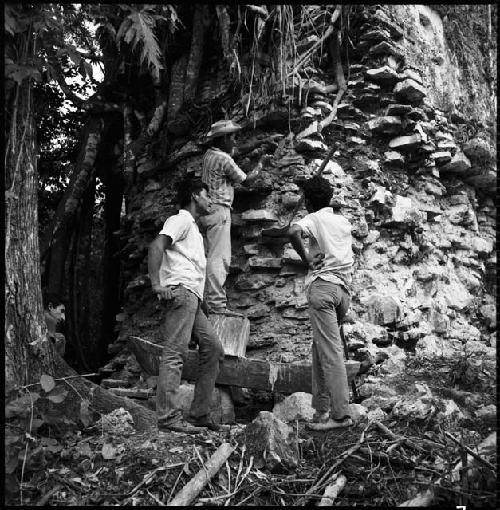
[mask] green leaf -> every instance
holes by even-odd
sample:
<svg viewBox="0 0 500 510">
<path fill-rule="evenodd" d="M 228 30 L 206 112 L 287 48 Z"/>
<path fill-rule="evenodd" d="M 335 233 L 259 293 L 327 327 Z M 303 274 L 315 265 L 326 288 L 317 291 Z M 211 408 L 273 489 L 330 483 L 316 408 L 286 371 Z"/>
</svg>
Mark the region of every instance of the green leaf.
<svg viewBox="0 0 500 510">
<path fill-rule="evenodd" d="M 42 375 L 40 379 L 40 383 L 42 387 L 43 390 L 48 393 L 49 392 L 55 387 L 55 382 L 53 378 L 49 375 L 43 374 Z"/>
<path fill-rule="evenodd" d="M 60 393 L 48 395 L 47 399 L 48 398 L 51 402 L 58 404 L 64 401 L 67 395 L 68 395 L 68 391 L 66 390 L 65 390 Z"/>
</svg>

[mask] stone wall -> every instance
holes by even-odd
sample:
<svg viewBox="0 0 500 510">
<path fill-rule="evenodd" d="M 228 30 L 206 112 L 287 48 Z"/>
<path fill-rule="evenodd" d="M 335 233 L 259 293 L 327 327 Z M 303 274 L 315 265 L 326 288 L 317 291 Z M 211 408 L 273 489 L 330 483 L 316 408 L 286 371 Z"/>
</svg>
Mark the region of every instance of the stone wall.
<svg viewBox="0 0 500 510">
<path fill-rule="evenodd" d="M 289 92 L 289 104 L 277 95 L 276 100 L 247 120 L 241 103 L 234 106 L 231 116 L 246 126 L 239 140 L 260 136 L 268 142 L 236 161 L 248 171 L 264 151 L 272 155 L 272 162 L 254 189 L 236 188 L 232 225 L 233 257 L 227 287 L 231 305 L 245 313 L 252 323 L 248 355 L 287 362 L 309 358 L 311 335 L 304 292 L 304 270 L 297 263 L 300 259 L 286 239 L 270 239 L 260 234 L 265 227 L 286 225 L 300 196 L 297 179 L 312 174 L 332 145 L 337 149 L 323 174 L 345 198 L 344 214 L 354 226 L 354 293 L 345 333 L 357 359 L 372 363 L 399 348 L 414 349 L 417 344 L 433 346 L 437 338 L 458 346 L 474 341 L 488 348 L 496 345 L 495 281 L 496 153 L 487 136 L 463 137 L 469 122 L 456 99 L 463 95 L 461 77 L 443 38 L 441 19 L 430 8 L 421 6 L 358 7 L 351 37 L 355 47 L 348 66 L 348 90 L 339 106 L 337 119 L 319 134 L 316 125 L 330 113 L 337 88 L 331 72 L 316 68 L 314 75 Z M 160 306 L 151 294 L 147 273 L 147 247 L 167 217 L 175 211 L 171 189 L 176 177 L 186 172 L 200 174 L 203 148 L 199 140 L 191 140 L 176 149 L 160 169 L 149 156 L 139 161 L 137 184 L 130 197 L 129 210 L 120 233 L 126 286 L 124 311 L 120 315 L 120 337 L 111 350 L 118 353 L 129 333 L 153 340 L 159 340 Z M 455 108 L 445 111 L 441 99 L 447 94 Z M 476 110 L 479 116 L 490 115 L 480 99 Z M 279 142 L 268 141 L 271 134 L 284 134 Z M 303 208 L 296 217 L 307 214 Z"/>
</svg>

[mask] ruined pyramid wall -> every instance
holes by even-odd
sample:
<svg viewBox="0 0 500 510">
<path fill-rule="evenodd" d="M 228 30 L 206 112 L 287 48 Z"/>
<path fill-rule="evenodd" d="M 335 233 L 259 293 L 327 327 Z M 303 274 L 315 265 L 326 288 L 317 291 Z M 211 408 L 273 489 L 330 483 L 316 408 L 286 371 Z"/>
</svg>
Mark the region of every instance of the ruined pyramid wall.
<svg viewBox="0 0 500 510">
<path fill-rule="evenodd" d="M 300 194 L 295 180 L 313 173 L 332 144 L 337 150 L 323 174 L 345 198 L 344 214 L 353 224 L 355 261 L 353 302 L 345 330 L 356 359 L 370 363 L 406 348 L 448 353 L 450 349 L 491 350 L 496 346 L 495 278 L 496 174 L 496 151 L 487 131 L 497 110 L 487 86 L 478 74 L 474 104 L 461 99 L 470 96 L 456 59 L 447 46 L 440 16 L 427 6 L 359 6 L 351 27 L 352 51 L 345 72 L 349 87 L 338 108 L 337 119 L 317 135 L 317 124 L 330 113 L 337 89 L 332 71 L 319 66 L 288 91 L 288 102 L 277 93 L 274 101 L 255 101 L 252 113 L 246 118 L 243 103 L 237 103 L 229 114 L 244 125 L 240 140 L 283 133 L 282 141 L 262 146 L 236 160 L 248 172 L 265 150 L 272 155 L 272 164 L 254 190 L 236 189 L 232 223 L 233 258 L 227 285 L 230 304 L 248 315 L 252 326 L 248 355 L 287 362 L 309 358 L 311 335 L 304 292 L 304 270 L 297 264 L 298 256 L 288 243 L 268 244 L 261 236 L 262 229 L 287 223 Z M 150 154 L 138 161 L 138 178 L 121 231 L 122 258 L 126 283 L 124 310 L 119 316 L 120 336 L 111 351 L 120 352 L 130 334 L 158 341 L 161 310 L 150 289 L 147 273 L 147 248 L 167 217 L 176 212 L 171 187 L 177 176 L 187 172 L 201 174 L 202 139 L 185 139 L 169 156 L 168 163 L 160 171 Z M 303 208 L 296 217 L 306 215 Z"/>
</svg>

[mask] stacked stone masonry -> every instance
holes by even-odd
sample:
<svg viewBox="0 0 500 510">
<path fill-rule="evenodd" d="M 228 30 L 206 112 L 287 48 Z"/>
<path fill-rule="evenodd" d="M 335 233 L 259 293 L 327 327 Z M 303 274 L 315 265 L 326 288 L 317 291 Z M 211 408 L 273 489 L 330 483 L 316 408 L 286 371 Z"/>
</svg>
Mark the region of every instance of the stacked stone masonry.
<svg viewBox="0 0 500 510">
<path fill-rule="evenodd" d="M 495 286 L 496 151 L 490 140 L 482 132 L 464 141 L 461 135 L 465 121 L 456 110 L 443 111 L 434 92 L 438 73 L 414 61 L 415 48 L 428 53 L 430 39 L 408 34 L 403 22 L 404 16 L 418 16 L 418 9 L 433 22 L 420 29 L 430 31 L 438 16 L 425 6 L 358 6 L 358 23 L 351 37 L 355 47 L 349 62 L 347 91 L 339 105 L 337 119 L 320 133 L 317 126 L 330 112 L 337 90 L 331 70 L 316 69 L 312 77 L 302 79 L 300 99 L 295 87 L 291 105 L 285 107 L 277 100 L 248 120 L 239 102 L 231 113 L 232 117 L 246 126 L 239 140 L 281 134 L 283 138 L 268 143 L 236 160 L 248 172 L 264 152 L 272 155 L 272 161 L 252 190 L 236 187 L 232 226 L 232 261 L 227 284 L 230 305 L 249 316 L 251 338 L 247 355 L 285 362 L 309 359 L 311 334 L 304 291 L 305 272 L 287 239 L 262 237 L 262 229 L 287 224 L 300 197 L 298 179 L 312 175 L 332 144 L 337 149 L 323 174 L 344 197 L 344 215 L 352 222 L 355 259 L 352 304 L 345 330 L 354 359 L 371 363 L 395 346 L 408 349 L 440 339 L 450 343 L 480 342 L 487 348 L 496 347 Z M 125 222 L 117 234 L 123 242 L 122 259 L 127 282 L 119 339 L 112 349 L 118 352 L 129 334 L 159 341 L 161 309 L 151 293 L 147 273 L 147 248 L 167 217 L 175 212 L 172 184 L 177 176 L 187 172 L 200 176 L 203 146 L 195 140 L 187 140 L 169 154 L 168 164 L 159 167 L 145 157 L 138 167 L 139 176 Z M 434 47 L 434 55 L 441 48 L 443 61 L 451 62 L 445 42 Z M 300 208 L 296 218 L 306 215 L 305 208 Z"/>
</svg>

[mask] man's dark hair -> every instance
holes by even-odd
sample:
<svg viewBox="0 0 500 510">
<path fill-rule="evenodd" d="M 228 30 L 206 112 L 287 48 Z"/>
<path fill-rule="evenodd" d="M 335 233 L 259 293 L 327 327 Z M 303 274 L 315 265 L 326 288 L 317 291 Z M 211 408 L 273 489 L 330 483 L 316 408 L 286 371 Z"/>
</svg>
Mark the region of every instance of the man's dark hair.
<svg viewBox="0 0 500 510">
<path fill-rule="evenodd" d="M 190 204 L 192 194 L 199 194 L 204 188 L 208 193 L 208 187 L 202 180 L 198 178 L 193 179 L 186 177 L 177 183 L 177 202 L 181 208 L 185 207 Z"/>
<path fill-rule="evenodd" d="M 315 212 L 320 209 L 329 206 L 333 193 L 332 187 L 329 181 L 320 176 L 316 176 L 303 181 L 300 185 L 304 193 L 305 200 L 307 200 Z"/>
<path fill-rule="evenodd" d="M 64 303 L 59 296 L 55 293 L 50 293 L 48 292 L 44 294 L 43 298 L 44 308 L 48 310 L 50 304 L 53 308 L 55 308 L 63 304 L 65 304 Z"/>
</svg>

